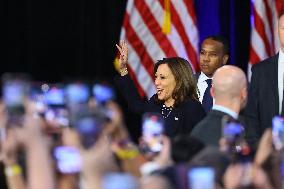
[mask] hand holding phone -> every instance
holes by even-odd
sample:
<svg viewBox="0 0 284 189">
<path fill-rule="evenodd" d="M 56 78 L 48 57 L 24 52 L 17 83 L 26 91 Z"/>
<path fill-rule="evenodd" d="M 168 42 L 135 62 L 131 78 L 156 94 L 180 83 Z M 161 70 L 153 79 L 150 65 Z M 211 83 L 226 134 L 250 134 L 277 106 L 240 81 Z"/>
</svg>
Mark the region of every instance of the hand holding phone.
<svg viewBox="0 0 284 189">
<path fill-rule="evenodd" d="M 114 96 L 114 92 L 112 88 L 106 85 L 100 84 L 95 84 L 93 87 L 93 95 L 95 99 L 98 103 L 103 104 L 109 101 L 114 99 L 115 95 Z"/>
<path fill-rule="evenodd" d="M 60 172 L 66 174 L 72 174 L 80 172 L 82 166 L 82 162 L 81 157 L 78 150 L 76 148 L 72 147 L 63 146 L 59 146 L 54 149 L 54 155 L 56 162 L 57 168 L 59 171 Z"/>
<path fill-rule="evenodd" d="M 188 174 L 189 188 L 192 189 L 214 189 L 215 187 L 215 172 L 213 168 L 209 167 L 197 167 L 189 169 Z"/>
<path fill-rule="evenodd" d="M 109 121 L 106 115 L 100 110 L 94 110 L 90 108 L 83 111 L 77 114 L 77 117 L 74 118 L 72 125 L 79 134 L 83 147 L 87 149 L 94 145 L 101 133 L 104 128 L 105 124 Z"/>
<path fill-rule="evenodd" d="M 244 135 L 244 128 L 241 123 L 235 120 L 228 120 L 227 121 L 226 116 L 223 121 L 222 128 L 223 138 L 225 139 L 226 143 L 226 150 L 232 158 L 232 161 L 235 162 L 245 163 L 253 161 L 252 160 L 252 151 L 250 147 L 245 140 Z"/>
<path fill-rule="evenodd" d="M 272 120 L 272 137 L 273 143 L 277 151 L 283 149 L 284 145 L 284 118 L 279 116 L 275 116 Z"/>
<path fill-rule="evenodd" d="M 74 105 L 87 103 L 89 99 L 90 95 L 90 92 L 88 87 L 87 84 L 81 83 L 71 83 L 66 86 L 66 93 L 67 103 L 70 105 Z"/>
<path fill-rule="evenodd" d="M 156 113 L 146 113 L 143 115 L 142 122 L 142 133 L 143 141 L 145 142 L 146 146 L 146 151 L 153 152 L 151 153 L 156 153 L 160 152 L 163 146 L 162 143 L 162 135 L 164 132 L 164 120 L 162 116 L 160 114 Z"/>
<path fill-rule="evenodd" d="M 243 130 L 244 130 L 241 124 L 237 122 L 229 122 L 224 125 L 223 126 L 223 136 L 227 141 L 235 143 L 236 142 L 242 137 L 243 137 Z"/>
<path fill-rule="evenodd" d="M 64 106 L 65 106 L 66 102 L 65 101 L 65 91 L 63 87 L 59 86 L 51 86 L 44 94 L 44 100 L 47 105 L 51 107 Z"/>
<path fill-rule="evenodd" d="M 28 97 L 30 88 L 29 80 L 28 82 L 27 76 L 15 74 L 4 74 L 2 78 L 2 91 L 4 104 L 5 104 L 8 116 L 8 125 L 11 126 L 21 126 L 23 122 L 23 116 L 25 112 L 24 103 L 25 105 L 25 101 Z"/>
<path fill-rule="evenodd" d="M 49 90 L 44 93 L 44 103 L 46 107 L 44 114 L 45 119 L 49 122 L 49 124 L 56 127 L 65 126 L 69 126 L 69 113 L 66 107 L 65 95 L 65 91 L 63 87 L 52 86 Z"/>
</svg>

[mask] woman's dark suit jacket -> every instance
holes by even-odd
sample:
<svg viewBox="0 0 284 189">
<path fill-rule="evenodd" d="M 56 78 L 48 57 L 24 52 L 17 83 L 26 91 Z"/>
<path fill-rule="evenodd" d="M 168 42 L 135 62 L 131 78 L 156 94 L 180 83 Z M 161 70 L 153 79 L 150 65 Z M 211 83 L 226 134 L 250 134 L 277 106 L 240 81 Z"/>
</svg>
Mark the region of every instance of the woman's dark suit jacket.
<svg viewBox="0 0 284 189">
<path fill-rule="evenodd" d="M 165 134 L 170 137 L 173 137 L 178 134 L 186 134 L 190 133 L 194 126 L 205 117 L 206 114 L 202 106 L 198 100 L 189 99 L 182 102 L 177 106 L 173 108 L 173 109 L 167 118 L 165 118 Z M 161 113 L 161 109 L 163 104 L 159 103 L 154 100 L 154 94 L 150 99 L 150 100 L 146 102 L 141 99 L 135 87 L 133 82 L 130 77 L 127 75 L 122 77 L 116 77 L 115 80 L 125 99 L 127 100 L 130 110 L 136 113 L 142 114 L 146 112 L 154 112 Z"/>
</svg>

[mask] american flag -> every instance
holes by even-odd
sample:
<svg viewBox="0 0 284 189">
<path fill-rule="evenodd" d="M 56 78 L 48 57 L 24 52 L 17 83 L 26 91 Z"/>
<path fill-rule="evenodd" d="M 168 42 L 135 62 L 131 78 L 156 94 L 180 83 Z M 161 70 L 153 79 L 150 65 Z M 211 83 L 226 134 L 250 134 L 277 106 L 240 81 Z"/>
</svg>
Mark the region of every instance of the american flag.
<svg viewBox="0 0 284 189">
<path fill-rule="evenodd" d="M 129 72 L 137 87 L 141 95 L 146 95 L 149 99 L 156 91 L 154 84 L 153 68 L 156 61 L 166 57 L 179 56 L 189 60 L 194 70 L 199 72 L 198 60 L 197 62 L 199 36 L 198 35 L 196 15 L 195 14 L 193 0 L 128 0 L 121 33 L 120 39 L 124 40 L 128 43 L 129 53 L 128 59 L 129 65 Z"/>
<path fill-rule="evenodd" d="M 250 55 L 248 70 L 248 75 L 250 79 L 251 71 L 250 73 L 251 66 L 259 62 L 264 59 L 273 55 L 278 51 L 280 46 L 277 30 L 278 18 L 280 14 L 283 9 L 283 0 L 252 0 L 252 14 L 251 21 L 252 27 L 251 32 Z"/>
</svg>

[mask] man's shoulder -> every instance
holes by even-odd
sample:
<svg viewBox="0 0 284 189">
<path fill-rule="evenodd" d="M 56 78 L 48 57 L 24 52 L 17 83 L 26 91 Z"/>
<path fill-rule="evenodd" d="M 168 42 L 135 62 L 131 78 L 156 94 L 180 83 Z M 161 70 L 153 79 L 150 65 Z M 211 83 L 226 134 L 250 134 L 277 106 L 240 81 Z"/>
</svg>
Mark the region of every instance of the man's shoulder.
<svg viewBox="0 0 284 189">
<path fill-rule="evenodd" d="M 197 124 L 194 128 L 194 129 L 196 132 L 200 131 L 204 132 L 204 128 L 206 128 L 209 126 L 207 125 L 212 125 L 219 124 L 219 123 L 224 115 L 225 115 L 227 114 L 219 111 L 213 110 L 209 112 L 206 117 Z"/>
<path fill-rule="evenodd" d="M 207 114 L 206 118 L 205 116 L 203 120 L 202 120 L 193 128 L 192 133 L 204 132 L 204 130 L 208 124 L 209 123 L 213 123 L 211 122 L 212 118 L 210 116 L 209 118 Z"/>
<path fill-rule="evenodd" d="M 277 64 L 278 62 L 278 60 L 279 54 L 277 54 L 264 60 L 254 65 L 253 65 L 252 69 L 255 70 L 263 70 L 267 69 L 267 68 L 272 66 L 273 64 Z"/>
<path fill-rule="evenodd" d="M 215 124 L 216 120 L 217 122 L 222 119 L 223 115 L 225 115 L 225 113 L 213 110 L 211 110 L 204 119 L 199 122 L 194 128 L 194 130 L 201 130 L 205 127 L 208 127 L 208 124 Z M 204 130 L 203 131 L 204 133 Z"/>
<path fill-rule="evenodd" d="M 211 111 L 210 111 L 208 115 L 194 127 L 190 135 L 193 137 L 194 137 L 203 142 L 204 144 L 209 145 L 217 145 L 219 140 L 221 136 L 222 124 L 222 118 L 225 114 L 221 112 L 213 110 Z"/>
</svg>

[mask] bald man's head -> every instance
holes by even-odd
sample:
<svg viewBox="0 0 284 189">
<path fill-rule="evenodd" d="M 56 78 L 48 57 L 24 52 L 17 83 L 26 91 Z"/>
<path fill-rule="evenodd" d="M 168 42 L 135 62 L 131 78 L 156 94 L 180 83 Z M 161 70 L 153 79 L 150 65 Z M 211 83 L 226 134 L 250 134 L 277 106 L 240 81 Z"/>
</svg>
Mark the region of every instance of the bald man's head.
<svg viewBox="0 0 284 189">
<path fill-rule="evenodd" d="M 245 101 L 246 101 L 247 89 L 247 82 L 246 77 L 243 71 L 239 68 L 235 66 L 227 65 L 217 69 L 217 70 L 214 74 L 213 79 L 212 94 L 214 98 L 216 103 L 229 103 L 233 101 L 233 100 L 240 99 L 240 98 Z"/>
</svg>

